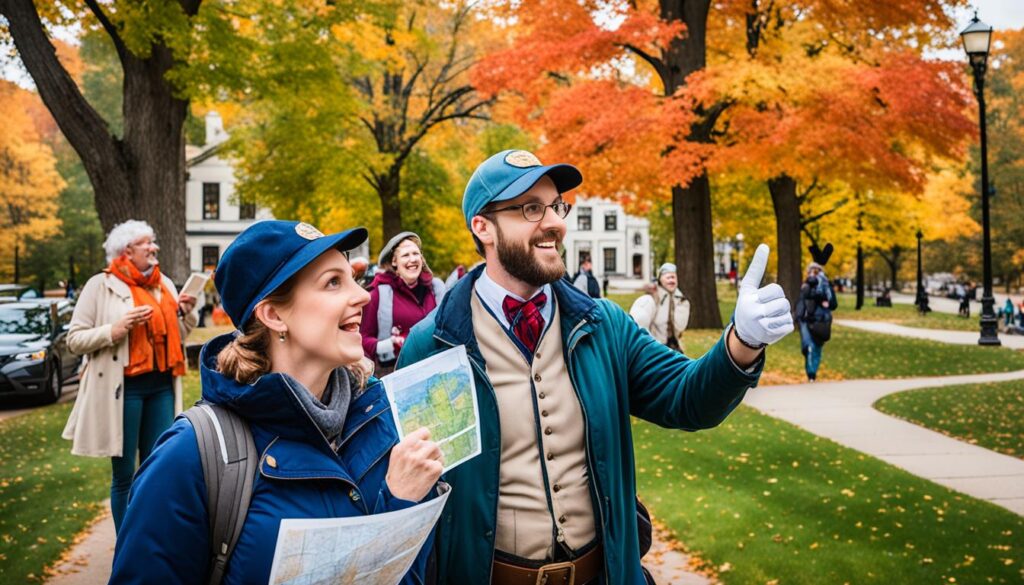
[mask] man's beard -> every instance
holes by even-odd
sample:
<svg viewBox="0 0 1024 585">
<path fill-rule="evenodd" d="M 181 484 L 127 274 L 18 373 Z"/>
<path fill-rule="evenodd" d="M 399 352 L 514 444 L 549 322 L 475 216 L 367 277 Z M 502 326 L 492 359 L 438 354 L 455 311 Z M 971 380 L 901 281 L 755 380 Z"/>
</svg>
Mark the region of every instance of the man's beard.
<svg viewBox="0 0 1024 585">
<path fill-rule="evenodd" d="M 532 246 L 539 242 L 554 239 L 557 247 L 561 243 L 557 232 L 549 231 L 533 239 L 523 247 L 517 242 L 505 240 L 499 227 L 497 233 L 496 249 L 499 261 L 506 272 L 513 277 L 534 287 L 541 287 L 557 280 L 565 275 L 565 263 L 559 262 L 554 266 L 546 266 L 536 261 L 532 253 Z"/>
</svg>

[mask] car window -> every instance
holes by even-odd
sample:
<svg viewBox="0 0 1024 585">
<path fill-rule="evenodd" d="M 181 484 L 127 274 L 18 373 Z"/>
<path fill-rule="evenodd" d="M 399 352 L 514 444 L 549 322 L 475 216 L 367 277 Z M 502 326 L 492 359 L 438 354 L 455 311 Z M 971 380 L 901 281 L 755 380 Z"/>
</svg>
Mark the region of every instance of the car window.
<svg viewBox="0 0 1024 585">
<path fill-rule="evenodd" d="M 46 334 L 49 330 L 49 307 L 44 306 L 23 308 L 24 307 L 5 307 L 0 304 L 0 334 Z"/>
</svg>

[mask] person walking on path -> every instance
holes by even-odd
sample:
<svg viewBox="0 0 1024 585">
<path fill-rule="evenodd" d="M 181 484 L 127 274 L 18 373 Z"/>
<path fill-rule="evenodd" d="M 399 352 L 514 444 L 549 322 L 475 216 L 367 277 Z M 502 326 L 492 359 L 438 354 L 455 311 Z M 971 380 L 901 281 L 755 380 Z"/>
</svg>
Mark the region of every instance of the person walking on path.
<svg viewBox="0 0 1024 585">
<path fill-rule="evenodd" d="M 1013 324 L 1014 312 L 1014 308 L 1012 300 L 1008 297 L 1005 302 L 1003 309 L 1004 319 L 1004 326 L 1008 328 Z"/>
<path fill-rule="evenodd" d="M 831 330 L 832 312 L 836 307 L 836 297 L 820 263 L 812 262 L 807 268 L 807 278 L 801 286 L 799 298 L 796 309 L 796 314 L 801 336 L 801 349 L 805 359 L 805 371 L 809 382 L 814 382 L 821 362 L 823 346 L 830 338 Z"/>
<path fill-rule="evenodd" d="M 181 411 L 181 380 L 186 368 L 183 341 L 196 323 L 195 298 L 187 295 L 178 296 L 174 283 L 160 271 L 154 231 L 146 222 L 129 220 L 113 227 L 104 243 L 109 267 L 90 278 L 82 290 L 74 310 L 67 338 L 68 347 L 75 354 L 87 356 L 78 393 L 62 436 L 72 442 L 72 454 L 111 458 L 112 472 L 110 496 L 115 529 L 120 529 L 138 460 L 143 461 L 149 456 L 159 435 L 170 426 L 176 413 Z"/>
<path fill-rule="evenodd" d="M 435 551 L 438 583 L 507 583 L 564 582 L 628 585 L 646 582 L 641 569 L 631 422 L 633 415 L 666 427 L 694 430 L 716 426 L 740 403 L 746 391 L 756 385 L 764 366 L 765 348 L 793 330 L 790 306 L 778 284 L 758 288 L 768 259 L 768 246 L 760 245 L 741 286 L 733 320 L 717 343 L 700 359 L 690 359 L 657 342 L 613 302 L 588 297 L 563 279 L 566 270 L 557 247 L 567 233 L 565 218 L 571 207 L 561 196 L 583 182 L 580 172 L 568 163 L 545 166 L 530 152 L 515 150 L 496 153 L 476 169 L 463 193 L 464 220 L 486 265 L 473 270 L 450 291 L 435 314 L 413 328 L 398 362 L 402 368 L 452 347 L 465 345 L 472 364 L 480 414 L 481 454 L 445 474 L 452 492 L 437 528 Z"/>
<path fill-rule="evenodd" d="M 210 510 L 196 430 L 188 418 L 180 416 L 139 471 L 122 529 L 118 535 L 110 583 L 198 584 L 212 582 L 267 583 L 282 520 L 351 517 L 405 509 L 430 496 L 443 467 L 441 452 L 424 428 L 411 433 L 399 443 L 386 394 L 377 379 L 367 377 L 370 365 L 363 355 L 359 324 L 370 295 L 355 282 L 345 253 L 366 240 L 367 230 L 358 228 L 327 236 L 308 224 L 267 219 L 249 226 L 225 251 L 215 276 L 225 310 L 240 330 L 214 338 L 203 349 L 201 360 L 203 401 L 231 411 L 245 422 L 243 432 L 250 432 L 259 458 L 248 508 L 238 511 L 245 517 L 233 552 L 210 546 L 210 514 L 225 516 L 219 506 Z M 421 584 L 429 547 L 428 542 L 401 583 Z M 213 548 L 229 557 L 215 564 Z M 208 404 L 202 404 L 207 416 L 217 416 Z"/>
<path fill-rule="evenodd" d="M 638 325 L 647 330 L 658 341 L 677 351 L 683 351 L 682 335 L 687 326 L 690 313 L 690 302 L 678 287 L 678 281 L 676 264 L 666 263 L 659 268 L 657 282 L 652 291 L 637 298 L 629 312 Z"/>
<path fill-rule="evenodd" d="M 365 355 L 376 362 L 376 374 L 381 376 L 392 371 L 409 331 L 439 304 L 446 291 L 444 283 L 433 276 L 422 253 L 422 242 L 414 232 L 402 232 L 391 239 L 380 252 L 378 265 L 384 269 L 376 275 L 368 288 L 371 296 L 360 329 Z"/>
<path fill-rule="evenodd" d="M 593 298 L 601 298 L 601 288 L 596 278 L 593 274 L 592 262 L 589 256 L 582 260 L 579 270 L 572 280 L 572 284 L 579 290 Z"/>
</svg>

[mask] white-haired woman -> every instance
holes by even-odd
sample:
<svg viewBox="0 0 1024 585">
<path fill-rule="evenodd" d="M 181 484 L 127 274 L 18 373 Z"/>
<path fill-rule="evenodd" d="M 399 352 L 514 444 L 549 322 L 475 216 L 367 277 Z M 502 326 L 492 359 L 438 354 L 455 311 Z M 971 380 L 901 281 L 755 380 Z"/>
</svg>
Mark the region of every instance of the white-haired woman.
<svg viewBox="0 0 1024 585">
<path fill-rule="evenodd" d="M 179 299 L 173 282 L 160 272 L 156 255 L 158 250 L 153 229 L 145 221 L 129 220 L 114 227 L 104 243 L 109 267 L 89 279 L 79 295 L 67 338 L 70 351 L 88 357 L 75 404 L 62 437 L 73 441 L 72 454 L 112 458 L 111 506 L 116 530 L 120 527 L 125 511 L 138 456 L 139 461 L 145 460 L 160 434 L 172 424 L 175 414 L 181 411 L 181 377 L 186 369 L 183 341 L 196 322 L 194 313 L 195 298 L 183 294 Z"/>
</svg>

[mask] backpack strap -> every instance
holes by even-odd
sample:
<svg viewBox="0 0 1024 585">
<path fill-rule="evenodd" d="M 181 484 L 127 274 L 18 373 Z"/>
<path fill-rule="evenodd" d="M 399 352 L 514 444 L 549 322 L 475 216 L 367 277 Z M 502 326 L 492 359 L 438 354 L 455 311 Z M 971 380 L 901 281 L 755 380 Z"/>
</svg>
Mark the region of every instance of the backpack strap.
<svg viewBox="0 0 1024 585">
<path fill-rule="evenodd" d="M 443 298 L 447 291 L 446 283 L 436 277 L 432 279 L 431 288 L 435 300 L 436 306 L 440 306 Z"/>
<path fill-rule="evenodd" d="M 393 300 L 394 292 L 391 286 L 386 284 L 381 283 L 376 286 L 378 293 L 378 300 L 377 319 L 378 329 L 377 336 L 378 340 L 386 340 L 391 338 L 391 333 L 393 326 Z M 378 352 L 377 357 L 378 361 L 382 363 L 393 361 L 396 357 L 393 350 L 382 354 Z"/>
<path fill-rule="evenodd" d="M 234 412 L 220 406 L 202 402 L 182 414 L 192 425 L 195 430 L 207 491 L 210 543 L 213 562 L 210 570 L 209 585 L 219 585 L 224 576 L 227 564 L 242 530 L 251 499 L 258 458 L 253 438 L 246 421 Z"/>
</svg>

